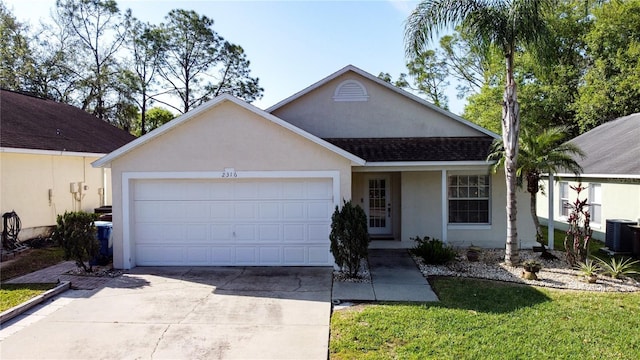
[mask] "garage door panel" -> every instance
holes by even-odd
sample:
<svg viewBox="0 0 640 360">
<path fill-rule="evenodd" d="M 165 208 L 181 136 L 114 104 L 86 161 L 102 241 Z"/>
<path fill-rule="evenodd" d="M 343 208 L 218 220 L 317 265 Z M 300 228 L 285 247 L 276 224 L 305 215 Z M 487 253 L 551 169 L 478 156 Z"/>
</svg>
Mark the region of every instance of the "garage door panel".
<svg viewBox="0 0 640 360">
<path fill-rule="evenodd" d="M 283 264 L 286 265 L 292 264 L 291 265 L 307 263 L 307 249 L 302 246 L 284 246 L 283 249 Z"/>
<path fill-rule="evenodd" d="M 259 216 L 258 216 L 260 220 L 280 220 L 282 216 L 282 207 L 280 203 L 274 202 L 261 202 L 258 206 L 259 210 L 258 211 Z"/>
<path fill-rule="evenodd" d="M 236 202 L 234 205 L 234 219 L 239 221 L 246 220 L 254 220 L 256 217 L 257 207 L 255 203 Z"/>
<path fill-rule="evenodd" d="M 165 245 L 161 246 L 143 246 L 139 245 L 136 249 L 136 262 L 140 265 L 158 265 L 160 264 L 177 266 L 185 264 L 185 253 L 186 249 L 184 247 L 176 246 L 169 246 Z"/>
<path fill-rule="evenodd" d="M 284 232 L 283 241 L 288 242 L 301 242 L 305 241 L 305 224 L 284 224 L 283 226 Z"/>
<path fill-rule="evenodd" d="M 251 182 L 239 181 L 235 183 L 233 194 L 234 194 L 234 199 L 238 200 L 249 199 L 254 199 L 258 198 L 258 184 L 255 182 Z"/>
<path fill-rule="evenodd" d="M 235 252 L 233 247 L 229 246 L 216 246 L 211 249 L 211 259 L 212 261 L 210 265 L 234 265 L 234 254 Z"/>
<path fill-rule="evenodd" d="M 186 240 L 189 242 L 201 242 L 205 243 L 209 242 L 210 237 L 209 232 L 209 224 L 204 223 L 202 224 L 189 224 L 186 228 Z"/>
<path fill-rule="evenodd" d="M 259 263 L 262 265 L 277 265 L 282 264 L 281 251 L 280 247 L 269 246 L 259 247 Z"/>
<path fill-rule="evenodd" d="M 211 239 L 214 241 L 228 241 L 232 239 L 233 227 L 231 224 L 210 224 L 211 234 Z"/>
<path fill-rule="evenodd" d="M 307 198 L 316 199 L 330 199 L 332 196 L 332 189 L 326 186 L 326 182 L 321 180 L 310 180 L 306 182 L 306 186 Z"/>
<path fill-rule="evenodd" d="M 271 181 L 266 181 L 258 183 L 258 190 L 257 199 L 266 200 L 282 199 L 283 188 L 284 186 L 281 182 Z"/>
<path fill-rule="evenodd" d="M 239 247 L 241 246 L 235 248 L 235 264 L 242 265 L 258 265 L 258 256 L 256 247 Z"/>
<path fill-rule="evenodd" d="M 320 243 L 324 241 L 328 241 L 330 233 L 330 226 L 323 224 L 309 224 L 308 227 L 308 233 L 307 240 L 310 242 Z"/>
<path fill-rule="evenodd" d="M 310 265 L 323 264 L 328 264 L 330 261 L 329 256 L 329 252 L 325 246 L 308 246 L 308 262 Z"/>
<path fill-rule="evenodd" d="M 245 265 L 250 266 L 273 265 L 332 265 L 328 237 L 333 204 L 331 179 L 275 179 L 261 180 L 236 179 L 228 180 L 206 179 L 202 180 L 136 180 L 132 215 L 135 250 L 135 262 L 139 265 L 179 265 L 224 266 Z"/>
<path fill-rule="evenodd" d="M 256 225 L 250 224 L 240 224 L 234 226 L 233 236 L 236 241 L 241 242 L 245 241 L 254 242 L 256 239 Z"/>
<path fill-rule="evenodd" d="M 210 247 L 204 246 L 199 246 L 197 247 L 193 246 L 189 246 L 186 251 L 186 263 L 188 264 L 204 266 L 211 264 L 210 257 Z"/>
<path fill-rule="evenodd" d="M 182 208 L 184 209 L 184 213 L 180 217 L 185 218 L 189 221 L 207 221 L 210 217 L 210 207 L 208 203 L 204 202 L 193 202 L 189 204 L 183 204 Z"/>
<path fill-rule="evenodd" d="M 210 213 L 210 220 L 224 220 L 233 218 L 233 203 L 226 201 L 219 201 L 221 202 L 216 202 L 209 205 Z"/>
<path fill-rule="evenodd" d="M 280 241 L 281 237 L 281 225 L 277 224 L 270 224 L 266 225 L 260 225 L 258 228 L 258 236 L 259 242 L 272 243 Z"/>
<path fill-rule="evenodd" d="M 318 220 L 323 221 L 331 217 L 332 212 L 328 206 L 326 201 L 315 201 L 307 203 L 307 219 L 312 220 Z"/>
<path fill-rule="evenodd" d="M 305 202 L 287 202 L 283 204 L 283 220 L 304 220 L 306 215 L 305 214 Z"/>
</svg>

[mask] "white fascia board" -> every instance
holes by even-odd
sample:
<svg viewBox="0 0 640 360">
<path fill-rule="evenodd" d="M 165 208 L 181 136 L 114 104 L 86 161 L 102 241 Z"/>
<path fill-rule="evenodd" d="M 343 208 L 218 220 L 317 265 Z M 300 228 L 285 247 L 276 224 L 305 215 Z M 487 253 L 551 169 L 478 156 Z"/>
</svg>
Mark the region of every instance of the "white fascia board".
<svg viewBox="0 0 640 360">
<path fill-rule="evenodd" d="M 424 171 L 441 170 L 445 169 L 450 170 L 487 170 L 487 168 L 495 163 L 495 161 L 452 161 L 448 162 L 426 161 L 421 162 L 367 162 L 365 166 L 353 167 L 352 172 L 370 172 L 393 171 Z"/>
<path fill-rule="evenodd" d="M 349 65 L 336 72 L 287 98 L 265 110 L 270 113 L 285 105 L 322 86 L 349 71 L 352 71 L 388 89 L 419 103 L 445 116 L 457 121 L 478 131 L 495 139 L 500 139 L 501 136 L 461 117 L 455 114 L 441 108 L 421 98 L 378 78 L 359 68 L 352 65 Z"/>
<path fill-rule="evenodd" d="M 104 153 L 73 152 L 68 151 L 50 150 L 31 149 L 17 148 L 0 147 L 0 152 L 5 153 L 29 154 L 36 155 L 43 155 L 64 156 L 87 157 L 101 157 L 105 155 Z"/>
<path fill-rule="evenodd" d="M 226 101 L 229 101 L 266 119 L 283 127 L 345 158 L 358 165 L 364 165 L 366 161 L 338 147 L 307 132 L 289 123 L 246 102 L 228 94 L 223 94 L 196 108 L 182 115 L 168 123 L 127 144 L 91 164 L 95 167 L 108 167 L 113 160 L 123 155 L 137 147 L 161 135 L 195 117 L 213 108 Z"/>
<path fill-rule="evenodd" d="M 559 173 L 557 174 L 552 174 L 556 177 L 565 178 L 593 178 L 614 179 L 616 178 L 621 179 L 640 179 L 640 174 L 581 174 L 577 175 L 572 173 Z M 548 177 L 548 174 L 542 174 L 542 176 Z"/>
</svg>

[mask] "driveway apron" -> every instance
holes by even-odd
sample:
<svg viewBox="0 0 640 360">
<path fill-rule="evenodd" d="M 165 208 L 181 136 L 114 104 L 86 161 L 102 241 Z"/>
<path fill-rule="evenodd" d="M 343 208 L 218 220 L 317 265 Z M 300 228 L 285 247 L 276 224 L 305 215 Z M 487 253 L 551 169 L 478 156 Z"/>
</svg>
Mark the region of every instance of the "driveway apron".
<svg viewBox="0 0 640 360">
<path fill-rule="evenodd" d="M 86 293 L 85 297 L 75 299 L 40 320 L 3 339 L 0 343 L 0 359 L 26 358 L 53 359 L 321 359 L 327 359 L 331 305 L 331 268 L 278 268 L 274 267 L 220 268 L 191 268 L 187 267 L 155 268 L 138 268 L 110 282 L 102 289 Z"/>
</svg>

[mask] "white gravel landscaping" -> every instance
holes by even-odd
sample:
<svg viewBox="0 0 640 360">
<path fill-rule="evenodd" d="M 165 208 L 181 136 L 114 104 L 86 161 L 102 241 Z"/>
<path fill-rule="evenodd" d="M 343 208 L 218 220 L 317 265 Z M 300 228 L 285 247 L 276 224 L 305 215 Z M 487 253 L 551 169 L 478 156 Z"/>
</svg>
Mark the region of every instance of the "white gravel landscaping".
<svg viewBox="0 0 640 360">
<path fill-rule="evenodd" d="M 504 262 L 504 249 L 482 249 L 478 262 L 473 262 L 466 259 L 466 249 L 459 249 L 457 259 L 445 265 L 425 265 L 421 259 L 411 255 L 425 277 L 436 276 L 447 276 L 477 278 L 496 280 L 562 289 L 581 290 L 604 292 L 631 292 L 640 291 L 640 282 L 631 278 L 615 279 L 602 275 L 598 276 L 597 282 L 592 284 L 581 280 L 578 271 L 571 269 L 564 257 L 564 252 L 558 251 L 551 251 L 559 260 L 548 260 L 540 258 L 540 253 L 536 253 L 530 250 L 520 250 L 520 260 L 534 259 L 542 263 L 542 268 L 538 275 L 539 280 L 526 280 L 521 278 L 523 267 L 509 267 Z"/>
</svg>

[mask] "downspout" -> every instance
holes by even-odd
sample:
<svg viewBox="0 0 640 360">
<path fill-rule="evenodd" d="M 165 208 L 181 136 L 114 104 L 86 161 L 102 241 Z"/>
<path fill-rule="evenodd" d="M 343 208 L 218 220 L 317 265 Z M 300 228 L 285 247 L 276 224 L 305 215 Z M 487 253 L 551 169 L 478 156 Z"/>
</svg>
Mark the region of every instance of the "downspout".
<svg viewBox="0 0 640 360">
<path fill-rule="evenodd" d="M 107 205 L 107 174 L 106 170 L 103 166 L 102 169 L 102 186 L 101 207 Z"/>
<path fill-rule="evenodd" d="M 444 244 L 448 243 L 448 213 L 447 190 L 447 169 L 442 169 L 441 172 L 441 197 L 442 221 L 441 225 L 442 229 L 442 240 Z"/>
<path fill-rule="evenodd" d="M 554 247 L 554 188 L 554 175 L 551 173 L 549 173 L 548 182 L 548 225 L 548 249 L 553 251 Z"/>
</svg>

